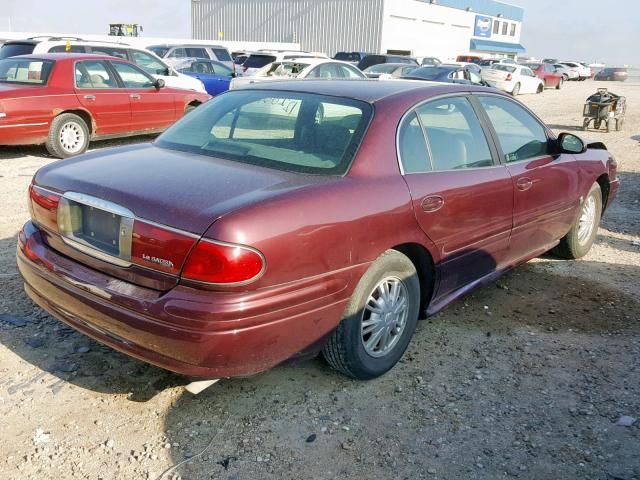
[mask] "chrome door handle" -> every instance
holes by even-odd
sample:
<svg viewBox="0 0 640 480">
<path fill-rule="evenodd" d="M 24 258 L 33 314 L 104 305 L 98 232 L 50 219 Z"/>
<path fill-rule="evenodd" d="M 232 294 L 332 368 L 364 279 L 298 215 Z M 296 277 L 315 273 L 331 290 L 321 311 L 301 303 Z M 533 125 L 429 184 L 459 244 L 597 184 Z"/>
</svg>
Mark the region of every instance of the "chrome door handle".
<svg viewBox="0 0 640 480">
<path fill-rule="evenodd" d="M 140 96 L 141 95 L 133 93 L 135 94 L 130 94 L 130 98 L 138 100 L 139 98 L 140 100 Z"/>
<path fill-rule="evenodd" d="M 87 100 L 94 101 L 96 99 L 95 95 L 84 95 L 84 98 Z"/>
<path fill-rule="evenodd" d="M 422 200 L 421 206 L 422 210 L 429 213 L 437 211 L 444 206 L 444 200 L 441 196 L 437 195 L 433 195 L 427 197 Z"/>
<path fill-rule="evenodd" d="M 533 185 L 533 181 L 529 178 L 526 177 L 522 177 L 518 179 L 516 183 L 516 187 L 521 191 L 526 191 L 530 189 Z"/>
</svg>

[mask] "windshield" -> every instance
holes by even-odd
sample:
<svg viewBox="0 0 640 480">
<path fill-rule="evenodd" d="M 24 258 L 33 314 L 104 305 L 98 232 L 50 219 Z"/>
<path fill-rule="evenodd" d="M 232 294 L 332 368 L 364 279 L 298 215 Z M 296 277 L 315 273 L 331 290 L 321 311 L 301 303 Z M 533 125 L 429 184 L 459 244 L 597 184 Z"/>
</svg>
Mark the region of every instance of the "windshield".
<svg viewBox="0 0 640 480">
<path fill-rule="evenodd" d="M 3 45 L 0 49 L 0 59 L 21 55 L 25 55 L 33 53 L 35 46 L 33 43 L 8 43 Z"/>
<path fill-rule="evenodd" d="M 533 70 L 536 70 L 541 67 L 541 64 L 539 63 L 525 63 L 521 65 L 528 67 Z"/>
<path fill-rule="evenodd" d="M 244 63 L 243 66 L 247 68 L 261 68 L 275 61 L 277 57 L 270 55 L 259 55 L 251 54 Z"/>
<path fill-rule="evenodd" d="M 35 84 L 44 86 L 47 82 L 54 63 L 53 61 L 32 59 L 16 58 L 8 58 L 0 61 L 0 82 L 5 83 Z"/>
<path fill-rule="evenodd" d="M 178 122 L 157 139 L 156 146 L 233 160 L 244 163 L 277 169 L 310 174 L 339 175 L 346 173 L 364 134 L 373 110 L 370 104 L 355 100 L 305 93 L 250 90 L 238 90 L 214 98 Z"/>
<path fill-rule="evenodd" d="M 391 64 L 377 64 L 379 65 L 374 65 L 365 69 L 366 72 L 377 73 L 393 73 L 398 67 L 397 65 Z"/>
<path fill-rule="evenodd" d="M 265 76 L 270 77 L 281 77 L 296 78 L 303 70 L 309 66 L 309 64 L 300 63 L 296 62 L 288 62 L 286 63 L 273 63 L 269 70 L 265 74 Z"/>
<path fill-rule="evenodd" d="M 158 56 L 158 57 L 163 58 L 166 54 L 172 47 L 170 46 L 151 46 L 146 48 L 151 51 Z"/>
</svg>

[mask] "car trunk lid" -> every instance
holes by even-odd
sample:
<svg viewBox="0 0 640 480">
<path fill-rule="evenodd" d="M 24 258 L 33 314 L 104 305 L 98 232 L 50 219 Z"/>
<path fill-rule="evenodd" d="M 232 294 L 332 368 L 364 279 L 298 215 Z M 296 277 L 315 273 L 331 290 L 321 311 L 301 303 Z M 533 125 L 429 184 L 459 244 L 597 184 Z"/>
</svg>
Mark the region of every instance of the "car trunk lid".
<svg viewBox="0 0 640 480">
<path fill-rule="evenodd" d="M 161 288 L 168 288 L 176 283 L 182 266 L 191 249 L 212 223 L 228 212 L 305 186 L 322 178 L 253 166 L 227 160 L 171 150 L 143 144 L 115 149 L 108 153 L 93 153 L 43 167 L 35 176 L 34 183 L 41 192 L 54 192 L 64 196 L 59 201 L 57 216 L 58 235 L 52 234 L 56 227 L 56 218 L 51 221 L 48 236 L 51 247 L 80 261 L 96 267 L 96 260 L 103 263 L 109 274 L 147 286 L 158 285 L 158 276 L 162 277 Z M 42 226 L 44 217 L 36 217 Z"/>
</svg>

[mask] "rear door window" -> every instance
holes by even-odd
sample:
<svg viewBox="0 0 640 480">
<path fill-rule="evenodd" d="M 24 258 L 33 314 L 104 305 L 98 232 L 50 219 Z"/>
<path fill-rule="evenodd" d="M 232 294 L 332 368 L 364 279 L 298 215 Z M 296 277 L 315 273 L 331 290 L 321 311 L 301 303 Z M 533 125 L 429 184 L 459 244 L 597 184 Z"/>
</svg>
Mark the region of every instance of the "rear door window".
<svg viewBox="0 0 640 480">
<path fill-rule="evenodd" d="M 212 47 L 211 49 L 215 55 L 217 59 L 217 60 L 225 62 L 229 61 L 233 61 L 229 53 L 226 49 L 218 47 Z"/>
<path fill-rule="evenodd" d="M 206 59 L 210 58 L 205 48 L 197 47 L 186 47 L 185 49 L 187 58 L 188 57 L 195 58 L 206 58 Z"/>
<path fill-rule="evenodd" d="M 112 47 L 96 46 L 91 46 L 91 53 L 110 56 L 128 60 L 127 51 L 126 49 L 116 48 Z"/>
<path fill-rule="evenodd" d="M 117 88 L 118 84 L 108 68 L 106 62 L 94 60 L 85 60 L 76 62 L 75 67 L 75 84 L 77 88 L 100 89 Z"/>
<path fill-rule="evenodd" d="M 493 166 L 493 161 L 486 137 L 479 121 L 471 105 L 467 99 L 462 97 L 452 97 L 427 103 L 417 108 L 416 112 L 425 131 L 432 164 L 434 170 L 452 170 Z"/>
<path fill-rule="evenodd" d="M 491 96 L 479 96 L 478 98 L 485 110 L 496 133 L 506 162 L 515 162 L 530 159 L 548 154 L 548 141 L 545 129 L 531 114 L 514 102 L 503 98 Z"/>
</svg>

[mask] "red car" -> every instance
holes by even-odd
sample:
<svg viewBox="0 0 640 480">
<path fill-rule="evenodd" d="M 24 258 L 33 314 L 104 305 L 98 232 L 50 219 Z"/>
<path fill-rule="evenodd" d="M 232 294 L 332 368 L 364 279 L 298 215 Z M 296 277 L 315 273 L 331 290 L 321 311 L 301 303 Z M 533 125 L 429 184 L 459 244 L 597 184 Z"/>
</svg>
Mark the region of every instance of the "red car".
<svg viewBox="0 0 640 480">
<path fill-rule="evenodd" d="M 484 87 L 404 81 L 278 81 L 220 95 L 175 124 L 152 144 L 133 145 L 86 154 L 78 158 L 49 164 L 37 171 L 30 188 L 31 219 L 20 232 L 17 261 L 28 294 L 48 312 L 85 334 L 140 359 L 183 374 L 214 378 L 251 374 L 318 351 L 339 371 L 357 378 L 373 378 L 389 370 L 402 357 L 422 313 L 433 314 L 476 287 L 551 249 L 569 259 L 587 254 L 595 238 L 602 212 L 614 199 L 618 186 L 616 163 L 602 143 L 587 144 L 572 134 L 555 135 L 531 111 L 509 96 Z"/>
<path fill-rule="evenodd" d="M 544 81 L 545 88 L 552 88 L 561 89 L 564 82 L 564 78 L 562 74 L 556 71 L 555 65 L 548 63 L 535 63 L 529 63 L 523 64 L 531 69 L 537 77 Z"/>
<path fill-rule="evenodd" d="M 44 144 L 51 155 L 64 158 L 85 152 L 91 140 L 152 133 L 164 130 L 191 109 L 208 100 L 209 96 L 193 91 L 164 87 L 164 81 L 155 79 L 135 65 L 119 58 L 82 54 L 61 54 L 13 56 L 0 61 L 0 145 Z"/>
</svg>

